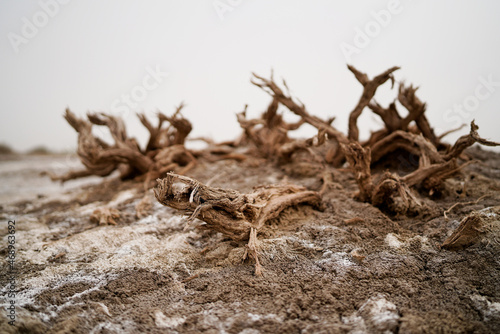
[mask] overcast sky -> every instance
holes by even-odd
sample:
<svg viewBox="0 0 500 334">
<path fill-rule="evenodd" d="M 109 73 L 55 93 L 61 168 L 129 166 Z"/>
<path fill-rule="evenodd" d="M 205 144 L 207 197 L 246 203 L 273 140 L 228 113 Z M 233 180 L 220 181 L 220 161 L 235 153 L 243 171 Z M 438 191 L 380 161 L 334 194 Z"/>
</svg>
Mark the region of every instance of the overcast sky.
<svg viewBox="0 0 500 334">
<path fill-rule="evenodd" d="M 359 99 L 362 88 L 345 66 L 348 62 L 372 77 L 395 65 L 402 67 L 395 73 L 396 79 L 420 86 L 418 96 L 428 104 L 427 116 L 438 134 L 475 118 L 483 137 L 500 141 L 498 110 L 500 103 L 500 3 L 493 1 L 328 1 L 202 0 L 194 1 L 129 0 L 87 1 L 49 0 L 31 1 L 5 0 L 0 3 L 0 141 L 22 151 L 41 144 L 57 150 L 75 149 L 78 136 L 62 117 L 66 106 L 81 116 L 88 111 L 108 111 L 126 118 L 129 133 L 144 142 L 147 134 L 135 117 L 136 110 L 152 115 L 158 109 L 169 115 L 182 100 L 187 104 L 183 114 L 194 124 L 193 136 L 210 136 L 217 140 L 235 138 L 240 132 L 234 115 L 249 103 L 249 114 L 254 117 L 265 109 L 270 99 L 268 95 L 249 83 L 252 71 L 267 77 L 273 68 L 276 79 L 285 78 L 293 94 L 305 103 L 309 112 L 324 118 L 336 116 L 334 126 L 346 132 L 348 115 Z M 360 120 L 361 138 L 367 138 L 370 130 L 381 128 L 381 121 L 366 108 Z M 387 83 L 376 96 L 381 103 L 388 104 L 397 94 Z M 450 142 L 469 130 L 464 130 L 447 138 Z M 307 128 L 297 135 L 309 135 L 312 130 Z"/>
</svg>

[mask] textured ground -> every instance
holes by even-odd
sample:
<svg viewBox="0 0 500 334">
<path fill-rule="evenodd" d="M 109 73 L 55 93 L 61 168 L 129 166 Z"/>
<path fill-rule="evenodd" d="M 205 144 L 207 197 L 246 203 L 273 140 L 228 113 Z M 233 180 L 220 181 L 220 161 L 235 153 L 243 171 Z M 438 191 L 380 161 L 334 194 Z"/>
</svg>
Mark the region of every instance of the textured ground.
<svg viewBox="0 0 500 334">
<path fill-rule="evenodd" d="M 325 211 L 316 211 L 307 205 L 287 209 L 259 234 L 264 275 L 256 278 L 252 261 L 242 262 L 245 246 L 226 239 L 220 234 L 198 229 L 199 220 L 186 227 L 185 219 L 178 213 L 155 202 L 151 215 L 140 219 L 135 217 L 135 206 L 143 196 L 140 183 L 118 181 L 114 175 L 104 180 L 71 181 L 62 187 L 39 175 L 40 168 L 61 172 L 78 165 L 72 157 L 34 157 L 0 161 L 1 199 L 1 294 L 0 333 L 136 333 L 140 332 L 161 333 L 381 333 L 386 332 L 411 333 L 491 333 L 500 331 L 500 194 L 500 155 L 474 149 L 471 154 L 482 162 L 468 167 L 463 175 L 448 181 L 445 196 L 435 199 L 425 198 L 422 210 L 411 217 L 390 217 L 368 204 L 351 199 L 357 185 L 348 171 L 333 170 L 334 186 L 324 195 Z M 322 184 L 315 173 L 309 177 L 291 177 L 291 167 L 280 168 L 264 164 L 256 167 L 228 161 L 199 166 L 190 175 L 205 183 L 212 178 L 212 185 L 247 192 L 254 186 L 288 181 L 319 191 Z M 475 245 L 459 251 L 441 250 L 440 245 L 453 231 L 462 219 L 474 211 L 479 212 L 489 227 Z M 8 304 L 7 221 L 16 219 L 16 326 L 9 326 L 5 308 Z M 98 225 L 88 219 L 94 210 L 103 207 L 117 208 L 121 216 L 115 225 Z M 471 202 L 486 194 L 491 194 L 476 204 L 457 205 L 445 219 L 443 211 L 458 202 Z"/>
</svg>

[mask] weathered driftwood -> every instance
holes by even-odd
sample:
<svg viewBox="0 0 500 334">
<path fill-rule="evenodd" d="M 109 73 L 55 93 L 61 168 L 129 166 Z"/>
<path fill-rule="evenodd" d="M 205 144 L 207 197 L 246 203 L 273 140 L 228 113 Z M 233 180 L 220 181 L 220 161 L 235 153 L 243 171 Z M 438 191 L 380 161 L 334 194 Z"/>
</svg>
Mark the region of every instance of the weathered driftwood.
<svg viewBox="0 0 500 334">
<path fill-rule="evenodd" d="M 243 194 L 235 190 L 216 188 L 205 185 L 194 179 L 172 173 L 168 173 L 166 178 L 157 180 L 159 185 L 154 189 L 156 198 L 162 204 L 180 210 L 189 215 L 190 220 L 198 218 L 206 223 L 205 227 L 222 233 L 235 241 L 248 241 L 248 254 L 256 260 L 256 274 L 260 274 L 261 270 L 258 258 L 258 249 L 257 234 L 267 221 L 277 217 L 286 208 L 300 204 L 310 204 L 317 207 L 322 203 L 319 193 L 293 185 L 273 185 L 257 187 L 252 193 Z"/>
</svg>

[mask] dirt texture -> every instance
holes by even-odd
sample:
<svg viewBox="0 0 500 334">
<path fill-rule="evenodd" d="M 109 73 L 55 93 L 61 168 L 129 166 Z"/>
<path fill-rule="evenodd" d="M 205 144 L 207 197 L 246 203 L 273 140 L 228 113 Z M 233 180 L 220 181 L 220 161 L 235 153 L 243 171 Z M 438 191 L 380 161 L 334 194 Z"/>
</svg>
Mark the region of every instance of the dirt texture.
<svg viewBox="0 0 500 334">
<path fill-rule="evenodd" d="M 317 174 L 296 176 L 289 171 L 298 165 L 224 160 L 197 164 L 188 175 L 204 184 L 245 194 L 253 192 L 255 186 L 292 184 L 322 194 L 322 208 L 300 203 L 286 208 L 259 230 L 258 254 L 262 267 L 262 276 L 255 275 L 255 261 L 251 258 L 243 259 L 248 249 L 247 240 L 236 241 L 221 233 L 204 228 L 200 219 L 189 220 L 175 209 L 163 206 L 155 200 L 152 188 L 145 194 L 142 180 L 120 180 L 119 175 L 113 174 L 100 182 L 71 188 L 71 180 L 54 196 L 43 195 L 25 200 L 2 203 L 1 216 L 1 296 L 0 333 L 7 333 L 412 333 L 492 333 L 500 331 L 500 155 L 475 147 L 465 150 L 468 156 L 480 162 L 464 167 L 456 176 L 446 179 L 439 196 L 422 195 L 420 208 L 405 215 L 391 215 L 372 205 L 352 198 L 358 187 L 357 181 L 348 168 L 325 167 L 328 175 L 322 178 Z M 7 222 L 16 219 L 16 324 L 10 327 L 7 316 Z M 32 165 L 18 160 L 16 170 L 0 176 L 7 183 Z M 384 165 L 372 169 L 375 178 L 392 166 Z"/>
</svg>

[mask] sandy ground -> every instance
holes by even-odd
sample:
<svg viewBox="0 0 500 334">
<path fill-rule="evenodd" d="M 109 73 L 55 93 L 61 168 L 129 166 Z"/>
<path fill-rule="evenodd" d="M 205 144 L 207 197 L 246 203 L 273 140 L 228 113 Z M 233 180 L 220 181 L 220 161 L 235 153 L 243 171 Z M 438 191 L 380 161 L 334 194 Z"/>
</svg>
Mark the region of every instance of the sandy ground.
<svg viewBox="0 0 500 334">
<path fill-rule="evenodd" d="M 356 187 L 352 174 L 332 169 L 334 185 L 323 197 L 325 210 L 317 211 L 307 205 L 287 209 L 260 233 L 260 255 L 264 268 L 263 277 L 255 277 L 253 261 L 242 262 L 245 245 L 225 239 L 223 235 L 198 228 L 202 222 L 196 221 L 188 225 L 179 213 L 156 202 L 150 189 L 148 195 L 154 204 L 150 215 L 140 219 L 135 216 L 135 206 L 143 197 L 142 184 L 130 181 L 122 182 L 112 176 L 105 179 L 91 178 L 59 185 L 38 174 L 42 169 L 61 173 L 80 164 L 74 157 L 26 157 L 0 160 L 1 252 L 0 333 L 245 333 L 500 333 L 500 155 L 475 149 L 471 154 L 482 163 L 469 166 L 462 175 L 448 181 L 446 192 L 439 198 L 425 198 L 422 209 L 411 217 L 392 217 L 369 205 L 351 199 Z M 287 181 L 318 191 L 322 184 L 317 175 L 297 178 L 288 176 L 290 169 L 263 164 L 257 167 L 229 161 L 223 161 L 208 165 L 200 165 L 189 174 L 203 182 L 212 181 L 212 185 L 247 192 L 255 186 Z M 442 250 L 439 245 L 458 227 L 461 220 L 473 212 L 480 214 L 486 227 L 480 240 L 470 247 L 456 251 Z M 121 214 L 116 225 L 99 225 L 88 218 L 94 210 L 103 207 L 117 208 Z M 11 275 L 8 259 L 8 221 L 15 219 L 15 273 Z M 458 202 L 472 202 L 486 194 L 490 195 L 477 203 L 458 205 L 445 219 L 443 211 Z M 13 300 L 15 305 L 15 326 L 8 325 L 8 307 Z M 12 275 L 15 282 L 15 297 L 9 298 Z"/>
</svg>

